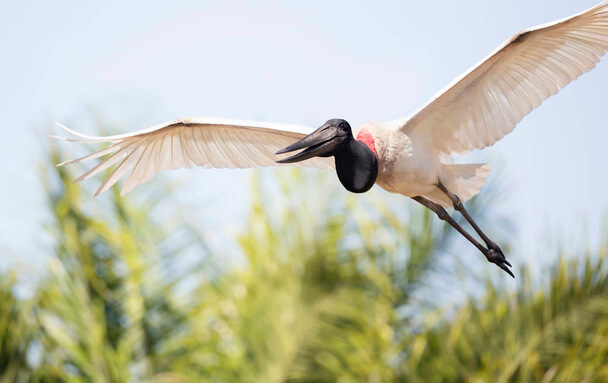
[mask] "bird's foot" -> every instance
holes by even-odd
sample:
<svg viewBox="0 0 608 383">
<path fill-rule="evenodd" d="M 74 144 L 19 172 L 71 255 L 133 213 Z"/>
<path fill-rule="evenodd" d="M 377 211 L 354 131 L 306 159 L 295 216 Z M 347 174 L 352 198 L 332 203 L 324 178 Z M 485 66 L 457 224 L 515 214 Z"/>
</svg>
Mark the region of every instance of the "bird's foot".
<svg viewBox="0 0 608 383">
<path fill-rule="evenodd" d="M 489 249 L 485 255 L 488 261 L 495 264 L 507 273 L 514 278 L 514 274 L 512 272 L 508 267 L 513 267 L 506 259 L 501 249 L 496 245 L 492 243 Z"/>
</svg>

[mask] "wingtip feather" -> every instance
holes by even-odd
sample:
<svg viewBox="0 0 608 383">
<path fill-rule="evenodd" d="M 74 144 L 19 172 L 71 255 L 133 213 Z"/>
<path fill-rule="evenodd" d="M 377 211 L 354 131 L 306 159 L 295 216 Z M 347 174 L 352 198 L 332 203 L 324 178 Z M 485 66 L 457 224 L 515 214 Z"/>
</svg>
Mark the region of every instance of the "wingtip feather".
<svg viewBox="0 0 608 383">
<path fill-rule="evenodd" d="M 122 140 L 112 137 L 89 136 L 75 131 L 60 123 L 56 121 L 53 122 L 66 131 L 80 139 L 71 139 L 59 137 L 54 137 L 73 142 L 83 143 L 106 142 L 116 142 Z"/>
<path fill-rule="evenodd" d="M 88 139 L 95 138 L 93 137 L 84 135 L 75 131 L 60 123 L 56 121 L 54 121 L 54 123 L 66 131 L 78 137 Z"/>
<path fill-rule="evenodd" d="M 46 136 L 49 138 L 61 140 L 67 141 L 68 139 L 64 137 L 52 135 L 50 135 L 50 134 Z"/>
</svg>

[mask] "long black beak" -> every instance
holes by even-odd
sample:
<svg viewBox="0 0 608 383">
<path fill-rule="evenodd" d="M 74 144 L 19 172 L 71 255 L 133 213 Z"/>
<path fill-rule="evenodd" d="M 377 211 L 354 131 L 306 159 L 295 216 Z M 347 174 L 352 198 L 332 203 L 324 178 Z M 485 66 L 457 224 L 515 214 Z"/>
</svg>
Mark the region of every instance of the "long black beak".
<svg viewBox="0 0 608 383">
<path fill-rule="evenodd" d="M 325 124 L 307 136 L 296 142 L 276 152 L 277 155 L 305 148 L 307 148 L 299 153 L 290 157 L 275 161 L 278 163 L 291 163 L 305 160 L 317 156 L 329 156 L 338 147 L 340 140 L 336 140 L 336 130 L 332 128 L 329 124 Z"/>
</svg>

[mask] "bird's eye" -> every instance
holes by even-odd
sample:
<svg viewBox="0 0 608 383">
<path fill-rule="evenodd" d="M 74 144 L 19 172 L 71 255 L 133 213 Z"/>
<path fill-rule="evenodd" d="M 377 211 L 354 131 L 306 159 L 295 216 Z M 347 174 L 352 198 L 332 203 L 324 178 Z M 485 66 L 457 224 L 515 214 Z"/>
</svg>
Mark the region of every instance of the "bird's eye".
<svg viewBox="0 0 608 383">
<path fill-rule="evenodd" d="M 342 123 L 341 121 L 340 126 L 341 128 L 345 128 L 346 127 L 343 121 Z"/>
</svg>

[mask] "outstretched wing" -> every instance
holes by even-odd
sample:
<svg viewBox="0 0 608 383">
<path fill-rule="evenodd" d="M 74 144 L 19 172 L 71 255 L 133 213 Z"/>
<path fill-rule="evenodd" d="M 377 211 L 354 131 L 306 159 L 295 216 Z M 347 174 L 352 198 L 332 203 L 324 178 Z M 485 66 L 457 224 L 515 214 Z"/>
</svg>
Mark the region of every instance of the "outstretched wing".
<svg viewBox="0 0 608 383">
<path fill-rule="evenodd" d="M 593 8 L 568 18 L 522 31 L 514 36 L 478 64 L 450 84 L 409 119 L 403 123 L 403 129 L 412 137 L 427 141 L 435 149 L 446 154 L 461 153 L 490 146 L 512 131 L 518 122 L 546 99 L 587 71 L 591 70 L 608 49 L 608 2 L 604 1 Z"/>
<path fill-rule="evenodd" d="M 277 165 L 274 153 L 305 136 L 313 130 L 303 126 L 286 124 L 229 120 L 224 119 L 195 117 L 180 119 L 130 134 L 100 137 L 93 137 L 80 134 L 62 126 L 66 130 L 80 138 L 70 139 L 58 137 L 69 141 L 83 143 L 94 143 L 109 142 L 111 146 L 86 156 L 58 164 L 60 166 L 76 163 L 108 155 L 104 160 L 75 180 L 78 181 L 87 179 L 112 166 L 118 164 L 116 168 L 97 190 L 96 195 L 106 191 L 122 177 L 131 172 L 120 194 L 124 194 L 134 189 L 137 185 L 147 181 L 161 171 L 198 166 L 209 168 L 245 168 Z M 292 165 L 322 168 L 333 168 L 333 160 L 328 158 L 313 158 Z"/>
</svg>

